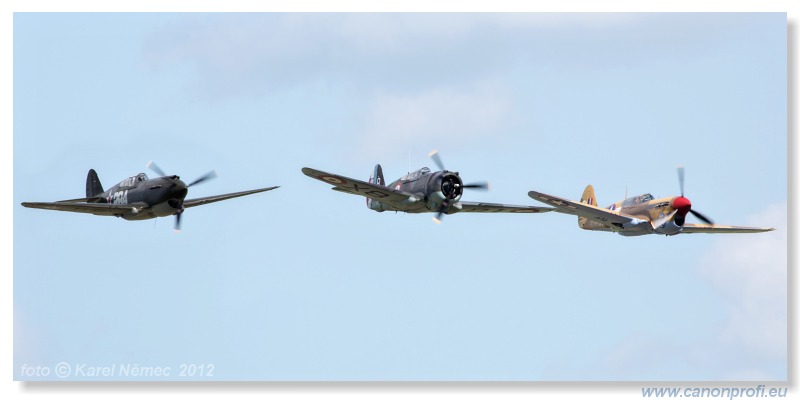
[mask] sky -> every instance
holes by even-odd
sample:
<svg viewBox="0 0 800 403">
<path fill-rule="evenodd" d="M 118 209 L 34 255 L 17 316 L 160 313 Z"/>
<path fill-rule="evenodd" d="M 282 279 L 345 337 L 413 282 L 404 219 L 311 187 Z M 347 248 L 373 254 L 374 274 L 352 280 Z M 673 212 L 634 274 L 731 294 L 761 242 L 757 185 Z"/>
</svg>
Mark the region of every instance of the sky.
<svg viewBox="0 0 800 403">
<path fill-rule="evenodd" d="M 59 363 L 70 365 L 68 380 L 121 380 L 676 381 L 787 380 L 787 14 L 580 14 L 206 14 L 18 13 L 14 17 L 13 249 L 14 259 L 14 380 L 55 380 Z M 365 180 L 379 162 L 388 182 L 420 166 L 435 167 L 426 154 L 433 149 L 466 181 L 490 180 L 491 192 L 466 192 L 463 200 L 540 205 L 526 196 L 530 189 L 577 200 L 586 184 L 593 184 L 601 206 L 641 192 L 663 197 L 679 194 L 676 166 L 686 167 L 686 194 L 695 208 L 721 224 L 775 227 L 766 234 L 626 237 L 578 229 L 575 217 L 556 214 L 516 215 L 455 214 L 436 226 L 429 215 L 369 211 L 361 198 L 336 192 L 299 172 L 304 166 Z M 190 189 L 189 198 L 278 185 L 274 191 L 190 209 L 182 217 L 182 233 L 172 232 L 173 218 L 131 222 L 114 218 L 22 208 L 22 201 L 51 201 L 83 197 L 86 172 L 93 167 L 106 187 L 146 169 L 148 160 L 189 181 L 215 169 L 219 177 Z M 85 376 L 77 368 L 124 366 L 172 368 L 166 377 Z M 180 376 L 188 366 L 211 368 L 212 376 Z M 30 372 L 30 368 L 50 368 L 49 376 Z"/>
</svg>

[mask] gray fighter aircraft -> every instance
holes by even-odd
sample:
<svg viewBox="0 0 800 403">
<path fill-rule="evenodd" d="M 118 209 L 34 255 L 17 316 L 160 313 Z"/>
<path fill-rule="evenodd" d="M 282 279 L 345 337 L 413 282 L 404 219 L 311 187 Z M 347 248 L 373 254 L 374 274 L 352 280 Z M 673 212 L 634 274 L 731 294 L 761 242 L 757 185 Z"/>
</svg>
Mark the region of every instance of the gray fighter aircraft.
<svg viewBox="0 0 800 403">
<path fill-rule="evenodd" d="M 301 172 L 310 177 L 334 185 L 333 190 L 366 197 L 366 204 L 369 209 L 380 212 L 387 211 L 399 211 L 409 213 L 435 212 L 434 222 L 440 223 L 442 215 L 460 212 L 481 213 L 540 213 L 550 211 L 554 208 L 461 201 L 463 190 L 467 188 L 483 190 L 488 190 L 489 186 L 487 182 L 463 184 L 458 172 L 449 171 L 445 169 L 438 152 L 434 150 L 429 155 L 441 171 L 432 172 L 427 167 L 411 172 L 386 186 L 381 166 L 377 164 L 368 182 L 358 180 L 305 167 Z"/>
<path fill-rule="evenodd" d="M 167 176 L 157 165 L 151 162 L 147 166 L 161 177 L 150 179 L 143 172 L 124 180 L 104 191 L 95 169 L 89 169 L 86 182 L 86 198 L 74 199 L 52 202 L 22 202 L 23 207 L 93 214 L 101 216 L 114 216 L 129 220 L 141 220 L 176 215 L 175 230 L 179 232 L 182 212 L 187 208 L 271 190 L 278 186 L 185 200 L 189 187 L 216 177 L 216 172 L 212 171 L 187 185 L 176 175 Z"/>
</svg>

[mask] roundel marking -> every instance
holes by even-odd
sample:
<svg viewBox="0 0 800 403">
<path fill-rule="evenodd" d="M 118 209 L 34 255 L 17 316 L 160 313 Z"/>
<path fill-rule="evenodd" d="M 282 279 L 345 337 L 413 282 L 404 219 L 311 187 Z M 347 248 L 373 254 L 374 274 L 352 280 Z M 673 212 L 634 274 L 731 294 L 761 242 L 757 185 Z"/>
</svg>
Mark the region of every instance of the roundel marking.
<svg viewBox="0 0 800 403">
<path fill-rule="evenodd" d="M 319 176 L 318 179 L 325 181 L 332 184 L 339 185 L 346 183 L 346 181 L 342 179 L 335 177 L 323 175 L 324 176 Z"/>
</svg>

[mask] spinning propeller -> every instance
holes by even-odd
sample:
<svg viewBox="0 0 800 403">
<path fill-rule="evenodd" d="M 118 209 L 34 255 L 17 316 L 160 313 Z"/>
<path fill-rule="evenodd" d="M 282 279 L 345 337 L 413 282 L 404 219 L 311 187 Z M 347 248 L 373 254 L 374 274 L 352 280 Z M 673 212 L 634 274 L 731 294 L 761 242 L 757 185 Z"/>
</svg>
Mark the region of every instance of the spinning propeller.
<svg viewBox="0 0 800 403">
<path fill-rule="evenodd" d="M 446 174 L 442 176 L 442 184 L 441 189 L 445 198 L 440 204 L 435 217 L 433 219 L 437 224 L 441 223 L 441 216 L 445 213 L 452 202 L 462 194 L 463 189 L 469 188 L 483 190 L 489 190 L 490 186 L 488 182 L 478 182 L 467 184 L 463 184 L 457 172 L 451 172 L 446 170 L 437 150 L 432 150 L 429 155 L 440 170 Z"/>
<path fill-rule="evenodd" d="M 684 167 L 680 165 L 677 169 L 679 183 L 681 196 L 675 198 L 672 202 L 672 208 L 676 210 L 675 223 L 680 226 L 684 226 L 686 214 L 690 213 L 700 220 L 708 224 L 713 225 L 713 221 L 709 219 L 700 213 L 692 209 L 692 205 L 688 198 L 684 198 Z"/>
<path fill-rule="evenodd" d="M 173 176 L 177 190 L 187 189 L 192 186 L 214 178 L 216 177 L 216 173 L 213 170 L 189 183 L 188 185 L 181 181 L 177 175 Z M 178 205 L 173 206 L 177 210 L 175 214 L 176 218 L 175 225 L 175 231 L 179 233 L 180 229 L 181 216 L 184 210 L 183 205 L 183 197 L 179 201 L 177 199 Z M 167 177 L 164 171 L 159 168 L 153 161 L 147 163 L 147 167 L 162 177 Z"/>
</svg>

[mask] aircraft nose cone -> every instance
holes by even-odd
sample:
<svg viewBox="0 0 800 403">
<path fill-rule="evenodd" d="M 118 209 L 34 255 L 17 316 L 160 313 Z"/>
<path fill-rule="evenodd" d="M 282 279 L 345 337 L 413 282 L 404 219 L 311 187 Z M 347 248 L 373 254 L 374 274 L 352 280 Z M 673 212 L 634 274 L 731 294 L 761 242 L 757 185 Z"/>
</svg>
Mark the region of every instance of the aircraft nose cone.
<svg viewBox="0 0 800 403">
<path fill-rule="evenodd" d="M 177 178 L 173 180 L 172 192 L 176 197 L 180 197 L 181 198 L 185 197 L 188 192 L 188 188 L 186 184 L 182 181 L 181 180 Z"/>
<path fill-rule="evenodd" d="M 679 211 L 680 214 L 684 215 L 688 213 L 691 209 L 691 204 L 690 200 L 682 196 L 675 198 L 672 202 L 672 208 Z"/>
</svg>

